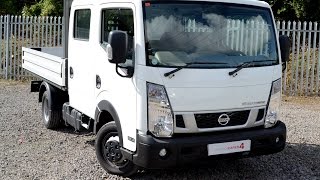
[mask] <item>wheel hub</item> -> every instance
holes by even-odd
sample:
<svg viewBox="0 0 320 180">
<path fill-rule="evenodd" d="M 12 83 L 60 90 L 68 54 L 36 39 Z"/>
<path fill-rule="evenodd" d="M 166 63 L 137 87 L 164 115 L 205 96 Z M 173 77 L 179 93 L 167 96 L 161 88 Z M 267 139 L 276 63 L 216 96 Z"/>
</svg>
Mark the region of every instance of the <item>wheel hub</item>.
<svg viewBox="0 0 320 180">
<path fill-rule="evenodd" d="M 105 155 L 110 162 L 116 163 L 122 160 L 122 154 L 120 150 L 120 146 L 118 141 L 115 141 L 114 140 L 106 142 L 105 147 Z"/>
</svg>

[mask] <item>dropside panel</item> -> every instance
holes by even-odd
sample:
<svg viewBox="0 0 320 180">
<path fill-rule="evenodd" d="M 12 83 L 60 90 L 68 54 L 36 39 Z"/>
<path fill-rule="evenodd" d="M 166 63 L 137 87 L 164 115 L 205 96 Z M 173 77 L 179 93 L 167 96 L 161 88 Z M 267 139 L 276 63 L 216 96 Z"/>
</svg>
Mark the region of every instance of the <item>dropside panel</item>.
<svg viewBox="0 0 320 180">
<path fill-rule="evenodd" d="M 42 48 L 38 48 L 32 49 L 23 47 L 22 49 L 23 53 L 23 57 L 22 67 L 27 70 L 53 83 L 62 87 L 66 87 L 66 73 L 65 66 L 66 68 L 67 59 L 58 56 L 56 55 L 62 54 L 62 48 L 45 48 L 45 50 L 49 53 L 41 52 Z M 48 54 L 51 53 L 53 54 Z"/>
</svg>

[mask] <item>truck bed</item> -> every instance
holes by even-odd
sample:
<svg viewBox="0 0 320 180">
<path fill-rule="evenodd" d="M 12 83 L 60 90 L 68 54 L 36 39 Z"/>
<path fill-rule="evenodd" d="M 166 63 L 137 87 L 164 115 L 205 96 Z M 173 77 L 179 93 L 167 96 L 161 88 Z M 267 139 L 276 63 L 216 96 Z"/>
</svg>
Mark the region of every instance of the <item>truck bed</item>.
<svg viewBox="0 0 320 180">
<path fill-rule="evenodd" d="M 31 72 L 61 88 L 64 89 L 66 88 L 67 66 L 67 59 L 63 57 L 63 48 L 61 47 L 39 48 L 27 48 L 23 47 L 22 49 L 23 55 L 22 67 L 27 70 Z"/>
</svg>

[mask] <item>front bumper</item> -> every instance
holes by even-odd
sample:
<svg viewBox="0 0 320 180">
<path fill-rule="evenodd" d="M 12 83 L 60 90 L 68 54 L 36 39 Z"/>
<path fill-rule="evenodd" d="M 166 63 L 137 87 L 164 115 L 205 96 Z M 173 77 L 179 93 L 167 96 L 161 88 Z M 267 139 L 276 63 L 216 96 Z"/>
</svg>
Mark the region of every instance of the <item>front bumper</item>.
<svg viewBox="0 0 320 180">
<path fill-rule="evenodd" d="M 138 134 L 137 143 L 137 151 L 134 155 L 123 149 L 123 153 L 126 158 L 132 161 L 137 165 L 149 169 L 155 169 L 182 166 L 187 163 L 204 162 L 219 158 L 245 157 L 270 154 L 282 151 L 284 149 L 286 140 L 286 127 L 284 123 L 280 122 L 274 127 L 269 129 L 248 129 L 236 131 L 217 132 L 219 133 L 182 137 L 176 137 L 168 139 L 158 138 L 149 135 L 143 136 Z M 242 140 L 251 140 L 251 150 L 248 152 L 244 152 L 222 155 L 208 156 L 207 144 L 211 144 L 238 141 Z M 159 151 L 164 148 L 168 151 L 167 156 L 163 157 L 159 157 Z M 276 142 L 277 137 L 279 141 Z"/>
</svg>

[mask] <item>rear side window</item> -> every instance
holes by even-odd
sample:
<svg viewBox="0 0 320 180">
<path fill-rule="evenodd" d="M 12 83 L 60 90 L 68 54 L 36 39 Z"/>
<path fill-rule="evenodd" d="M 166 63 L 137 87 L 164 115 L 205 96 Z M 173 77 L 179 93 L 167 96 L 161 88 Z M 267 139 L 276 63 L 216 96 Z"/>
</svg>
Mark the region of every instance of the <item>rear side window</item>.
<svg viewBox="0 0 320 180">
<path fill-rule="evenodd" d="M 90 25 L 91 11 L 90 9 L 80 9 L 82 10 L 77 10 L 75 11 L 74 28 L 74 38 L 76 39 L 89 40 L 90 29 Z"/>
</svg>

